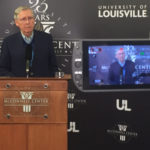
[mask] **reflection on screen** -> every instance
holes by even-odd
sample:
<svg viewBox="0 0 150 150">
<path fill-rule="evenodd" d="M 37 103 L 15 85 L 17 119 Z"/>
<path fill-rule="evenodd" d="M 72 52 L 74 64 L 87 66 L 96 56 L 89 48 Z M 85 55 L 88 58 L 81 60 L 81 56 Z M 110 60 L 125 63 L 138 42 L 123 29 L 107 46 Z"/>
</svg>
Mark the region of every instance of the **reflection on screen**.
<svg viewBox="0 0 150 150">
<path fill-rule="evenodd" d="M 98 86 L 107 85 L 120 85 L 124 84 L 135 85 L 150 84 L 150 45 L 88 45 L 88 53 L 89 79 L 89 85 L 100 85 Z M 124 56 L 125 61 L 121 62 L 119 61 L 118 56 L 121 61 L 121 55 L 123 55 L 124 54 L 117 55 L 118 50 L 123 51 L 125 55 Z"/>
</svg>

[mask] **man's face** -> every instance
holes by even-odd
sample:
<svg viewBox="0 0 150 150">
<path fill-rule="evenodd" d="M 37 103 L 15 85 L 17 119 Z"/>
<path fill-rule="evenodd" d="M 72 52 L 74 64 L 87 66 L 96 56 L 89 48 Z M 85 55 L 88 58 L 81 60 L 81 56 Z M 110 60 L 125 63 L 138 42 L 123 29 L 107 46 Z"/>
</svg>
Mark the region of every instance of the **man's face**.
<svg viewBox="0 0 150 150">
<path fill-rule="evenodd" d="M 117 60 L 123 63 L 125 59 L 125 54 L 124 50 L 118 50 L 116 54 L 116 58 L 119 59 Z"/>
<path fill-rule="evenodd" d="M 18 15 L 18 17 L 15 21 L 16 26 L 19 27 L 19 28 L 24 35 L 28 37 L 31 35 L 34 28 L 35 23 L 35 19 L 34 18 L 31 10 L 22 10 Z"/>
</svg>

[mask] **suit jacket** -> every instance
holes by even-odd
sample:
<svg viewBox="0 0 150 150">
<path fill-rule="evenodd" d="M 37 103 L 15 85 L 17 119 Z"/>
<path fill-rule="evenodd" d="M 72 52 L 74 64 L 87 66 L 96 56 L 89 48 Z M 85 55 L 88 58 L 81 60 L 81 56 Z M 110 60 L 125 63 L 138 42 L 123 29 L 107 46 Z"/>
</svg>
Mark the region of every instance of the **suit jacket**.
<svg viewBox="0 0 150 150">
<path fill-rule="evenodd" d="M 8 76 L 21 77 L 25 77 L 26 75 L 26 57 L 25 59 L 26 52 L 26 48 L 27 44 L 24 41 L 20 32 L 17 33 L 12 35 L 4 39 L 2 46 L 2 50 L 0 58 L 0 76 Z M 57 71 L 57 67 L 56 58 L 53 50 L 52 37 L 51 35 L 44 32 L 42 32 L 34 30 L 34 35 L 32 43 L 33 57 L 32 65 L 31 69 L 32 73 L 32 76 L 37 77 L 45 77 L 54 76 L 54 72 Z"/>
<path fill-rule="evenodd" d="M 133 84 L 134 82 L 133 74 L 135 71 L 135 66 L 133 62 L 128 60 L 127 59 L 123 68 L 122 68 L 119 63 L 117 61 L 113 63 L 110 65 L 109 74 L 109 80 L 110 84 L 119 85 L 120 83 L 120 75 L 121 75 L 124 77 L 121 79 L 123 79 L 122 83 L 125 84 Z M 123 75 L 123 71 L 124 69 L 124 75 Z M 121 70 L 122 69 L 122 72 Z"/>
</svg>

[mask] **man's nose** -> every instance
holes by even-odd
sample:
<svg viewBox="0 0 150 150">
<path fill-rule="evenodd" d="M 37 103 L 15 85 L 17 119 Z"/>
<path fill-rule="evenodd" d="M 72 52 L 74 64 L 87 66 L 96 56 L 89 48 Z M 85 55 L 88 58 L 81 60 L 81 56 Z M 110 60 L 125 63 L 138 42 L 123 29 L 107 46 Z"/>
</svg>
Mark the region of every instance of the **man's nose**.
<svg viewBox="0 0 150 150">
<path fill-rule="evenodd" d="M 25 22 L 27 23 L 31 22 L 29 20 L 29 18 L 26 18 Z"/>
</svg>

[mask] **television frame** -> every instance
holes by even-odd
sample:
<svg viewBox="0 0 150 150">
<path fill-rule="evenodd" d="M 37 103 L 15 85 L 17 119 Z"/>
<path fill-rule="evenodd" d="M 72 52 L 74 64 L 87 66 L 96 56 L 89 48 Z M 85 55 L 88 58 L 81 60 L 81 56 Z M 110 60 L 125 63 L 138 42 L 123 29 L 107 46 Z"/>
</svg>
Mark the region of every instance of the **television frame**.
<svg viewBox="0 0 150 150">
<path fill-rule="evenodd" d="M 97 46 L 104 45 L 102 46 L 117 45 L 149 45 L 150 47 L 150 40 L 146 39 L 139 40 L 135 39 L 136 40 L 130 39 L 126 39 L 128 40 L 84 40 L 80 41 L 82 42 L 81 47 L 82 45 L 82 60 L 83 65 L 82 69 L 83 79 L 83 88 L 82 86 L 83 91 L 117 91 L 145 91 L 150 90 L 150 83 L 148 84 L 132 84 L 114 85 L 90 85 L 89 82 L 89 60 L 88 47 L 91 46 Z"/>
</svg>

